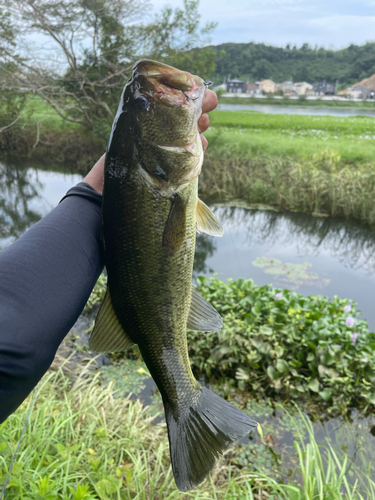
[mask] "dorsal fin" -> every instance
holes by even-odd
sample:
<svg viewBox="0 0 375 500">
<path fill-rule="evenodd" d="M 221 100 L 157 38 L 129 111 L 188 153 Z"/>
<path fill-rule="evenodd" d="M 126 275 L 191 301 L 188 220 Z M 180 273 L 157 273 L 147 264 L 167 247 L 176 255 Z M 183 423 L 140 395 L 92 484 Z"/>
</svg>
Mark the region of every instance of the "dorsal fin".
<svg viewBox="0 0 375 500">
<path fill-rule="evenodd" d="M 126 334 L 123 329 L 115 313 L 111 300 L 108 287 L 107 288 L 106 295 L 98 313 L 93 331 L 89 340 L 89 347 L 96 352 L 114 352 L 126 350 L 134 345 L 134 344 Z"/>
<path fill-rule="evenodd" d="M 192 288 L 190 309 L 187 324 L 187 329 L 195 330 L 202 332 L 217 331 L 221 329 L 223 324 L 221 317 L 214 307 L 205 300 L 193 286 Z"/>
<path fill-rule="evenodd" d="M 196 213 L 196 219 L 197 231 L 206 233 L 213 236 L 223 236 L 224 231 L 221 225 L 217 220 L 212 212 L 206 204 L 198 198 Z"/>
</svg>

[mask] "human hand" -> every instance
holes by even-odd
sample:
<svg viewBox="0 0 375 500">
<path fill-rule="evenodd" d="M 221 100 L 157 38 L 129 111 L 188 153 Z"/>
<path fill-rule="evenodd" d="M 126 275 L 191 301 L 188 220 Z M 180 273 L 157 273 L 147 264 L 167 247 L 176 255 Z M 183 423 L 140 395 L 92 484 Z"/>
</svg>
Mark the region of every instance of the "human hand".
<svg viewBox="0 0 375 500">
<path fill-rule="evenodd" d="M 198 128 L 202 142 L 204 152 L 208 145 L 208 140 L 201 134 L 208 129 L 209 125 L 209 118 L 207 113 L 215 109 L 218 103 L 218 99 L 215 93 L 207 88 L 202 106 L 202 114 L 198 122 Z"/>
<path fill-rule="evenodd" d="M 216 108 L 218 101 L 216 94 L 207 88 L 202 106 L 202 114 L 198 121 L 198 128 L 204 152 L 208 145 L 208 140 L 201 134 L 209 128 L 209 118 L 207 113 Z M 83 180 L 85 182 L 94 188 L 98 193 L 102 194 L 103 188 L 104 176 L 105 154 L 102 155 L 102 156 Z"/>
</svg>

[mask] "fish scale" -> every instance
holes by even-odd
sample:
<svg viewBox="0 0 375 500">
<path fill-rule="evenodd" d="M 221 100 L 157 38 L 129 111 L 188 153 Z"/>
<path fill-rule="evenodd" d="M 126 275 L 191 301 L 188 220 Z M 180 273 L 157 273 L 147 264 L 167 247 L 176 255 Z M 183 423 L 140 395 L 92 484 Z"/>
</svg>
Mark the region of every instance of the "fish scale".
<svg viewBox="0 0 375 500">
<path fill-rule="evenodd" d="M 222 233 L 221 227 L 208 207 L 198 199 L 198 177 L 204 157 L 197 127 L 205 91 L 204 82 L 200 78 L 154 61 L 143 60 L 134 65 L 132 77 L 125 87 L 111 133 L 106 159 L 103 199 L 103 234 L 108 281 L 108 288 L 90 339 L 92 349 L 105 352 L 122 351 L 134 344 L 138 345 L 144 360 L 162 395 L 167 423 L 172 466 L 176 484 L 182 492 L 197 486 L 213 467 L 218 456 L 235 440 L 247 435 L 257 424 L 248 416 L 198 383 L 193 376 L 189 362 L 186 332 L 188 328 L 209 331 L 222 328 L 222 320 L 216 311 L 191 287 L 196 233 L 197 229 L 219 237 Z"/>
</svg>

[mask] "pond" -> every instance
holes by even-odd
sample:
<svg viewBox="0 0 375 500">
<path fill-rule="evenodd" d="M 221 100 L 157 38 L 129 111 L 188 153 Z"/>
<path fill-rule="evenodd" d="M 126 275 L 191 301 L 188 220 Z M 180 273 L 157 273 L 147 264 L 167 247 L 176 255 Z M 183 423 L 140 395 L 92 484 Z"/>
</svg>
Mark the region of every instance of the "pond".
<svg viewBox="0 0 375 500">
<path fill-rule="evenodd" d="M 375 233 L 366 227 L 351 221 L 328 218 L 318 218 L 301 214 L 218 206 L 214 211 L 217 218 L 223 225 L 225 232 L 221 239 L 199 234 L 197 241 L 194 275 L 217 273 L 220 279 L 252 278 L 259 285 L 272 283 L 276 287 L 293 289 L 303 294 L 323 294 L 332 297 L 336 294 L 357 302 L 371 328 L 375 329 L 375 310 L 371 293 L 375 284 Z M 54 207 L 70 187 L 81 180 L 81 176 L 54 171 L 47 171 L 32 165 L 27 167 L 9 163 L 0 163 L 0 177 L 3 188 L 0 194 L 0 249 L 7 246 Z M 294 453 L 292 444 L 298 430 L 298 419 L 291 421 L 288 415 L 282 411 L 271 411 L 269 407 L 249 402 L 249 409 L 254 417 L 261 423 L 266 437 L 266 448 L 254 434 L 249 446 L 245 443 L 236 460 L 244 463 L 255 454 L 266 471 L 286 477 L 293 468 Z M 328 439 L 339 453 L 345 450 L 354 467 L 363 467 L 375 458 L 375 418 L 363 418 L 352 414 L 352 422 L 341 419 L 331 419 L 323 424 L 319 423 L 314 424 L 316 439 L 325 445 Z M 140 373 L 138 364 L 134 365 L 133 372 L 129 372 L 131 362 L 126 362 L 127 380 L 143 389 L 135 374 Z M 146 378 L 141 397 L 150 397 L 154 384 Z M 76 328 L 77 334 L 81 328 L 87 328 L 89 322 L 81 319 Z M 108 377 L 126 380 L 119 371 L 117 376 L 110 371 Z"/>
<path fill-rule="evenodd" d="M 255 111 L 267 114 L 315 115 L 324 115 L 340 117 L 349 117 L 362 115 L 375 117 L 375 110 L 356 108 L 323 107 L 307 106 L 292 106 L 272 105 L 250 104 L 219 104 L 217 108 L 218 110 L 229 111 Z"/>
</svg>

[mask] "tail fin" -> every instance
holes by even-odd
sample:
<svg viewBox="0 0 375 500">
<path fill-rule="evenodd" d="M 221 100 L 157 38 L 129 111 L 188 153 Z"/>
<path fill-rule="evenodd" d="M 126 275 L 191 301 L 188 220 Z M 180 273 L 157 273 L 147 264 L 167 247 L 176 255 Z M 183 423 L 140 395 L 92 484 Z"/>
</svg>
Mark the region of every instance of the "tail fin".
<svg viewBox="0 0 375 500">
<path fill-rule="evenodd" d="M 245 436 L 257 427 L 257 423 L 240 410 L 211 391 L 202 386 L 202 392 L 197 403 L 187 408 L 174 411 L 167 401 L 165 405 L 165 412 L 168 430 L 171 461 L 175 480 L 179 490 L 184 491 L 194 488 L 204 480 L 207 475 L 214 466 L 217 459 L 231 443 Z"/>
</svg>

